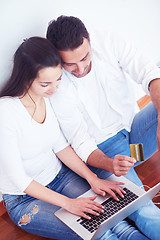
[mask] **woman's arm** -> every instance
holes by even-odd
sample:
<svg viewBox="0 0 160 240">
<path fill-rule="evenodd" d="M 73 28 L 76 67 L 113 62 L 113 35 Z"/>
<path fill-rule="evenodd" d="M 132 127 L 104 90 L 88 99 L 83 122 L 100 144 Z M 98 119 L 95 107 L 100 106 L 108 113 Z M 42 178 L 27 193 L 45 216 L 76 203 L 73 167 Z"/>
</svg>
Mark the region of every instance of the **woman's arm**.
<svg viewBox="0 0 160 240">
<path fill-rule="evenodd" d="M 33 180 L 25 190 L 25 193 L 34 197 L 52 204 L 62 207 L 67 210 L 74 214 L 81 216 L 85 218 L 90 219 L 90 217 L 85 213 L 90 213 L 94 215 L 100 215 L 96 212 L 103 212 L 103 206 L 98 203 L 94 200 L 96 199 L 96 195 L 92 197 L 88 198 L 80 198 L 72 199 L 65 196 L 49 189 L 46 187 Z M 107 192 L 117 200 L 118 200 L 115 194 L 112 190 L 113 190 L 119 193 L 122 198 L 125 192 L 117 185 L 124 184 L 120 182 L 111 182 L 99 179 L 84 163 L 76 154 L 70 146 L 69 146 L 64 149 L 60 151 L 56 154 L 62 161 L 65 164 L 79 175 L 87 180 L 95 192 L 103 195 Z"/>
<path fill-rule="evenodd" d="M 98 194 L 100 194 L 104 196 L 106 193 L 107 192 L 116 200 L 118 200 L 114 192 L 115 191 L 122 197 L 123 197 L 123 193 L 125 193 L 122 188 L 119 187 L 119 185 L 123 185 L 123 183 L 121 182 L 112 182 L 104 180 L 99 179 L 96 174 L 93 173 L 85 164 L 77 155 L 70 146 L 69 146 L 57 153 L 56 154 L 62 162 L 75 172 L 82 177 L 86 179 L 91 186 L 94 191 Z"/>
<path fill-rule="evenodd" d="M 72 199 L 65 196 L 49 189 L 48 188 L 33 180 L 25 190 L 24 192 L 29 195 L 36 198 L 58 206 L 62 207 L 72 213 L 88 219 L 90 219 L 90 217 L 85 213 L 90 213 L 97 216 L 100 215 L 96 212 L 103 212 L 103 206 L 93 200 L 97 199 L 96 198 L 96 194 L 94 197 L 86 198 L 80 198 Z"/>
</svg>

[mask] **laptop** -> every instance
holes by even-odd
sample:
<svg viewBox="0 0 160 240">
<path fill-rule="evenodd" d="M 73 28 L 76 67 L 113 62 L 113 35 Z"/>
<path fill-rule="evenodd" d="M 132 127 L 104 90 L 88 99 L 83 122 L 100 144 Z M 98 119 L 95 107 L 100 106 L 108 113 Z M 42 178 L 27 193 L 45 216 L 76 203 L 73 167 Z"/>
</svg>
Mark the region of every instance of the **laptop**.
<svg viewBox="0 0 160 240">
<path fill-rule="evenodd" d="M 112 181 L 120 181 L 126 184 L 122 186 L 126 192 L 125 196 L 123 199 L 118 195 L 117 195 L 120 200 L 118 202 L 115 200 L 107 193 L 105 197 L 98 195 L 95 201 L 99 202 L 101 204 L 105 207 L 104 212 L 98 216 L 94 216 L 89 214 L 87 214 L 91 216 L 91 221 L 73 214 L 62 208 L 55 212 L 55 215 L 69 227 L 79 235 L 82 239 L 87 240 L 95 239 L 103 235 L 106 231 L 114 226 L 119 222 L 134 212 L 154 197 L 156 193 L 160 191 L 160 182 L 152 188 L 150 188 L 147 192 L 136 185 L 132 182 L 126 178 L 122 176 L 117 178 L 113 173 L 111 176 L 105 180 Z M 91 197 L 95 195 L 94 191 L 91 189 L 78 197 Z"/>
</svg>

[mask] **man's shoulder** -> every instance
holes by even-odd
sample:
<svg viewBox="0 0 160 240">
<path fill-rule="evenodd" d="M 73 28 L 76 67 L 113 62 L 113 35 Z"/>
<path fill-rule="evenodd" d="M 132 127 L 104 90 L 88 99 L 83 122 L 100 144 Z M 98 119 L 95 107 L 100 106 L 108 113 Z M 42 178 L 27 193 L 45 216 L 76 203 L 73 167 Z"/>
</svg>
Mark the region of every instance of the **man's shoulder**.
<svg viewBox="0 0 160 240">
<path fill-rule="evenodd" d="M 51 101 L 62 102 L 66 101 L 66 100 L 68 101 L 69 99 L 73 99 L 75 95 L 75 89 L 71 79 L 72 78 L 71 74 L 67 73 L 68 72 L 63 69 L 63 72 L 60 84 L 59 84 L 57 92 L 51 97 Z"/>
<path fill-rule="evenodd" d="M 68 72 L 63 69 L 62 70 L 62 74 L 61 81 L 58 87 L 58 92 L 57 90 L 58 93 L 65 92 L 66 92 L 67 89 L 71 88 L 72 84 L 71 78 L 73 77 L 69 75 L 71 75 L 72 74 L 66 73 Z"/>
<path fill-rule="evenodd" d="M 116 33 L 108 30 L 106 29 L 103 30 L 99 29 L 94 29 L 96 30 L 91 30 L 90 35 L 90 41 L 92 49 L 93 50 L 96 52 L 102 53 L 102 54 L 111 50 L 112 50 L 113 47 L 114 49 L 114 45 L 119 45 L 119 40 L 120 36 Z"/>
<path fill-rule="evenodd" d="M 90 37 L 91 43 L 98 43 L 103 41 L 107 41 L 108 42 L 112 41 L 112 39 L 117 37 L 119 35 L 107 29 L 93 29 L 91 30 L 90 31 Z"/>
<path fill-rule="evenodd" d="M 93 60 L 97 61 L 96 60 L 96 58 L 99 62 L 99 58 L 100 59 L 104 61 L 114 54 L 112 52 L 113 45 L 112 47 L 112 42 L 111 37 L 112 39 L 112 35 L 109 31 L 105 30 L 106 31 L 98 30 L 97 29 L 95 30 L 90 32 L 90 41 L 92 54 Z"/>
</svg>

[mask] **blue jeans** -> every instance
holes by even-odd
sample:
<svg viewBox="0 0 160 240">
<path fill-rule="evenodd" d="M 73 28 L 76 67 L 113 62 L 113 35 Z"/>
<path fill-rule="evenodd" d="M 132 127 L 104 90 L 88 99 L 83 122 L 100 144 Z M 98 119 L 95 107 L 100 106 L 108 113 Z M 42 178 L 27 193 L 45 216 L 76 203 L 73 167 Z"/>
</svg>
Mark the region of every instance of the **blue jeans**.
<svg viewBox="0 0 160 240">
<path fill-rule="evenodd" d="M 68 227 L 54 215 L 54 212 L 58 210 L 59 207 L 43 201 L 39 200 L 28 195 L 13 195 L 5 194 L 3 196 L 4 204 L 10 217 L 14 223 L 22 229 L 30 233 L 41 236 L 46 237 L 53 239 L 72 240 L 80 240 L 81 238 Z M 60 171 L 56 177 L 47 187 L 57 192 L 72 198 L 78 197 L 81 194 L 90 189 L 89 185 L 86 181 L 69 169 L 63 164 Z M 136 229 L 125 221 L 122 221 L 114 227 L 112 231 L 110 230 L 105 233 L 98 240 L 113 240 L 117 239 L 124 240 L 130 239 L 128 240 L 144 240 L 148 239 Z M 22 224 L 21 220 L 27 216 L 28 217 L 27 222 Z"/>
<path fill-rule="evenodd" d="M 8 214 L 14 223 L 21 228 L 26 231 L 37 235 L 55 239 L 77 240 L 81 238 L 69 228 L 54 215 L 54 212 L 59 209 L 59 207 L 34 198 L 28 195 L 11 195 L 5 194 L 3 197 L 4 203 L 7 209 Z M 74 198 L 87 191 L 90 187 L 86 181 L 63 165 L 62 168 L 56 177 L 47 187 L 53 190 L 69 197 Z M 151 239 L 159 239 L 160 233 L 160 212 L 151 202 L 134 213 L 130 217 L 142 232 Z M 137 134 L 131 134 L 133 131 L 129 134 L 126 130 L 123 130 L 111 139 L 109 139 L 98 146 L 109 156 L 112 157 L 117 154 L 123 154 L 130 155 L 129 147 L 129 143 L 136 140 L 131 140 L 133 135 L 137 136 Z M 122 240 L 143 240 L 148 239 L 138 230 L 124 221 L 122 221 L 113 228 L 102 235 L 98 240 L 113 240 L 117 239 Z M 127 176 L 131 180 L 139 185 L 143 185 L 132 168 Z M 95 172 L 102 178 L 106 178 L 111 173 L 91 167 L 91 169 Z M 26 216 L 28 216 L 28 222 L 25 224 L 21 224 L 21 219 Z M 138 113 L 133 122 L 133 127 L 137 123 L 139 113 Z M 146 149 L 145 144 L 145 156 L 149 156 L 146 152 L 153 152 Z M 143 135 L 143 134 L 139 136 L 143 139 Z M 144 130 L 144 136 L 145 134 L 147 130 Z M 136 131 L 140 133 L 140 129 Z M 155 130 L 156 132 L 156 125 Z"/>
<path fill-rule="evenodd" d="M 157 112 L 155 107 L 152 102 L 143 109 L 138 113 L 136 115 L 133 121 L 130 133 L 125 130 L 125 129 L 121 131 L 114 136 L 108 139 L 102 143 L 97 146 L 108 156 L 112 158 L 117 154 L 126 155 L 130 156 L 130 151 L 129 144 L 138 143 L 143 143 L 144 153 L 145 160 L 149 158 L 157 149 L 157 142 L 156 138 L 157 128 Z M 153 240 L 158 240 L 160 235 L 160 209 L 155 206 L 151 200 L 149 203 L 142 207 L 131 215 L 130 214 L 129 218 L 134 221 L 137 227 L 148 237 Z M 125 177 L 127 178 L 139 186 L 143 186 L 142 182 L 141 182 L 136 173 L 133 167 L 132 167 L 129 172 Z M 92 168 L 91 168 L 99 177 L 104 178 L 111 174 L 107 172 L 99 169 Z"/>
</svg>

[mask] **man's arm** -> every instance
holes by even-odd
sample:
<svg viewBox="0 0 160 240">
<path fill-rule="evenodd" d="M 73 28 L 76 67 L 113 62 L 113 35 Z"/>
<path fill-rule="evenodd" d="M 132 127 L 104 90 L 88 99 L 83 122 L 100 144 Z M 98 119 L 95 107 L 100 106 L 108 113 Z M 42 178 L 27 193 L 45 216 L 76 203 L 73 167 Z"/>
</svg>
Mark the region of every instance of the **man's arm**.
<svg viewBox="0 0 160 240">
<path fill-rule="evenodd" d="M 99 149 L 98 149 L 96 144 L 94 140 L 88 133 L 88 128 L 82 113 L 76 103 L 77 96 L 73 94 L 74 89 L 70 89 L 70 88 L 66 86 L 64 91 L 59 89 L 57 93 L 51 98 L 51 103 L 60 125 L 62 131 L 67 140 L 79 157 L 85 162 L 90 165 L 113 173 L 117 176 L 126 175 L 130 169 L 130 167 L 134 165 L 135 160 L 127 156 L 117 155 L 113 160 L 107 156 Z"/>
<path fill-rule="evenodd" d="M 58 92 L 50 99 L 51 103 L 59 123 L 62 131 L 69 144 L 70 144 L 79 157 L 85 162 L 90 154 L 96 149 L 97 149 L 97 145 L 94 139 L 89 136 L 88 131 L 87 125 L 83 117 L 83 115 L 78 106 L 79 106 L 77 102 L 77 96 L 73 89 L 72 88 L 71 84 L 66 85 L 66 80 L 63 86 L 63 89 L 58 89 Z"/>
<path fill-rule="evenodd" d="M 136 160 L 130 157 L 122 155 L 117 155 L 113 158 L 115 159 L 110 158 L 103 153 L 100 149 L 96 149 L 90 154 L 87 160 L 87 164 L 88 164 L 95 167 L 106 170 L 107 171 L 113 173 L 117 176 L 126 175 L 130 169 L 134 164 L 136 161 Z"/>
<path fill-rule="evenodd" d="M 158 150 L 160 150 L 160 78 L 159 78 L 152 80 L 150 83 L 149 87 L 151 99 L 155 106 L 157 110 L 158 116 L 158 120 L 157 135 Z"/>
</svg>

